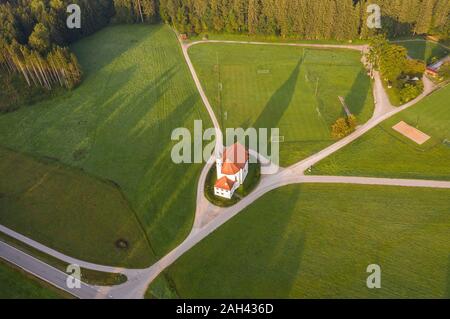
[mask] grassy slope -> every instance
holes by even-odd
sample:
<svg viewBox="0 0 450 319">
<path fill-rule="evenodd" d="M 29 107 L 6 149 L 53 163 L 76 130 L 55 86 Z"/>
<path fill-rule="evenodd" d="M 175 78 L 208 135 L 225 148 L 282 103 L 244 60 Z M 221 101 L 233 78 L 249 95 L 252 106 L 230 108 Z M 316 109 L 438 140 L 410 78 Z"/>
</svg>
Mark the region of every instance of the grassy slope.
<svg viewBox="0 0 450 319">
<path fill-rule="evenodd" d="M 95 179 L 77 170 L 66 168 L 60 164 L 51 161 L 41 162 L 28 156 L 0 148 L 0 223 L 36 240 L 46 244 L 64 253 L 71 254 L 84 260 L 110 264 L 143 266 L 147 264 L 152 257 L 149 245 L 135 215 L 122 195 L 112 184 Z M 121 238 L 126 239 L 130 245 L 129 250 L 121 250 L 115 247 L 115 241 Z"/>
<path fill-rule="evenodd" d="M 449 247 L 450 205 L 450 190 L 440 190 L 348 185 L 293 185 L 274 191 L 263 197 L 189 251 L 170 267 L 166 273 L 176 287 L 176 292 L 183 298 L 248 298 L 350 298 L 379 298 L 450 297 Z M 366 287 L 367 267 L 371 263 L 379 264 L 382 270 L 381 289 L 370 290 Z M 148 290 L 166 297 L 174 295 L 164 287 L 161 275 Z"/>
<path fill-rule="evenodd" d="M 5 234 L 0 232 L 0 240 L 46 263 L 66 273 L 67 267 L 70 264 L 63 261 L 45 253 L 34 248 L 20 241 Z M 83 282 L 94 285 L 105 286 L 119 285 L 127 281 L 127 276 L 119 273 L 112 273 L 102 272 L 85 268 L 81 268 L 81 277 Z M 126 258 L 123 259 L 126 261 Z"/>
<path fill-rule="evenodd" d="M 148 235 L 157 255 L 162 255 L 184 238 L 191 228 L 195 208 L 196 184 L 202 165 L 175 165 L 171 160 L 170 154 L 172 146 L 171 135 L 173 129 L 179 127 L 193 128 L 193 119 L 203 119 L 209 125 L 208 118 L 184 61 L 176 38 L 169 28 L 164 26 L 132 26 L 109 27 L 75 44 L 73 49 L 77 54 L 85 74 L 85 79 L 79 88 L 60 97 L 25 108 L 13 113 L 0 116 L 0 144 L 37 155 L 54 157 L 64 163 L 82 168 L 90 174 L 114 181 L 122 190 L 136 212 Z M 73 235 L 83 240 L 79 226 L 72 228 Z M 61 245 L 78 245 L 73 243 L 61 243 Z M 89 219 L 84 224 L 92 223 Z"/>
<path fill-rule="evenodd" d="M 373 110 L 370 80 L 366 75 L 360 62 L 360 53 L 346 50 L 322 50 L 287 47 L 226 44 L 201 44 L 190 48 L 190 55 L 215 112 L 224 128 L 250 127 L 263 128 L 280 128 L 280 135 L 285 136 L 285 142 L 281 144 L 280 160 L 282 165 L 289 165 L 323 148 L 333 142 L 330 136 L 330 127 L 338 117 L 343 115 L 343 109 L 338 99 L 339 95 L 345 97 L 350 109 L 362 123 L 369 119 Z M 219 89 L 218 82 L 222 83 L 222 90 Z M 318 78 L 317 96 L 315 95 Z"/>
<path fill-rule="evenodd" d="M 0 260 L 0 280 L 1 284 L 0 295 L 0 299 L 52 299 L 71 298 L 69 295 L 32 276 L 17 268 Z"/>
<path fill-rule="evenodd" d="M 409 56 L 415 59 L 422 60 L 429 64 L 434 56 L 439 59 L 450 53 L 446 49 L 438 44 L 432 42 L 426 41 L 418 40 L 416 41 L 402 42 L 396 43 L 407 48 Z"/>
<path fill-rule="evenodd" d="M 448 102 L 450 98 L 450 86 L 447 86 L 419 103 L 384 122 L 354 142 L 317 164 L 312 170 L 312 174 L 333 175 L 351 175 L 385 177 L 418 178 L 446 180 L 450 180 L 450 144 L 446 145 L 442 143 L 445 139 L 450 140 L 450 113 L 448 109 Z M 420 146 L 409 140 L 393 130 L 392 126 L 402 120 L 430 135 L 432 139 Z"/>
</svg>

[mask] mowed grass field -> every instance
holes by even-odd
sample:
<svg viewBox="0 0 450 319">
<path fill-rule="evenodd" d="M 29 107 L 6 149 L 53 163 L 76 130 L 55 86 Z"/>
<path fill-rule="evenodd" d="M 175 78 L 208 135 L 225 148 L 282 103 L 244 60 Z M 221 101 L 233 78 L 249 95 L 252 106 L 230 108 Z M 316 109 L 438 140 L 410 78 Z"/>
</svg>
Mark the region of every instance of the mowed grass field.
<svg viewBox="0 0 450 319">
<path fill-rule="evenodd" d="M 393 41 L 393 43 L 403 46 L 407 48 L 409 56 L 415 59 L 422 60 L 429 64 L 432 62 L 433 58 L 439 59 L 445 56 L 450 53 L 449 50 L 437 43 L 423 40 L 416 40 L 414 41 L 398 41 L 400 42 Z"/>
<path fill-rule="evenodd" d="M 38 160 L 27 155 L 0 148 L 0 223 L 53 248 L 61 252 L 98 263 L 104 263 L 127 266 L 145 266 L 152 257 L 151 247 L 147 241 L 145 234 L 129 204 L 114 184 L 90 176 L 77 169 L 70 169 L 50 159 Z M 126 249 L 120 249 L 114 244 L 121 239 L 126 240 L 130 246 Z"/>
<path fill-rule="evenodd" d="M 338 96 L 344 97 L 352 113 L 357 116 L 359 123 L 364 123 L 371 117 L 373 110 L 373 101 L 370 81 L 361 63 L 361 55 L 358 51 L 344 50 L 323 50 L 307 48 L 264 45 L 226 44 L 208 43 L 193 46 L 188 50 L 199 77 L 218 118 L 222 128 L 279 128 L 284 140 L 280 145 L 280 162 L 284 166 L 294 163 L 324 148 L 333 142 L 330 131 L 332 125 L 337 118 L 345 114 Z"/>
<path fill-rule="evenodd" d="M 450 87 L 448 86 L 432 94 L 417 104 L 379 125 L 349 145 L 320 162 L 313 167 L 311 174 L 328 175 L 348 175 L 363 176 L 432 179 L 437 180 L 450 180 L 450 114 L 448 104 L 450 97 Z M 429 141 L 420 146 L 392 129 L 392 127 L 402 120 L 432 137 Z"/>
<path fill-rule="evenodd" d="M 49 284 L 45 283 L 21 270 L 7 263 L 0 259 L 0 280 L 1 284 L 0 295 L 0 299 L 55 299 L 70 298 L 71 295 L 58 290 Z"/>
<path fill-rule="evenodd" d="M 91 176 L 111 181 L 123 193 L 149 240 L 153 251 L 142 252 L 141 258 L 149 265 L 183 240 L 191 228 L 195 209 L 196 187 L 202 165 L 174 164 L 171 159 L 171 148 L 178 141 L 171 141 L 172 130 L 179 127 L 193 128 L 194 119 L 201 119 L 209 125 L 209 121 L 181 52 L 178 41 L 169 27 L 128 25 L 108 27 L 77 43 L 73 47 L 84 70 L 84 81 L 78 88 L 59 97 L 28 107 L 24 107 L 16 112 L 0 116 L 0 144 L 15 150 L 27 153 L 37 157 L 50 157 L 60 162 L 83 170 Z M 22 231 L 30 226 L 29 219 L 39 220 L 39 225 L 32 226 L 29 235 L 51 246 L 66 247 L 66 252 L 75 257 L 86 257 L 85 248 L 91 244 L 90 250 L 97 253 L 95 260 L 104 263 L 117 262 L 101 246 L 90 237 L 84 236 L 88 229 L 94 229 L 114 243 L 126 223 L 125 218 L 135 218 L 128 210 L 120 216 L 101 205 L 110 195 L 105 193 L 102 198 L 81 199 L 91 201 L 93 205 L 98 205 L 97 209 L 90 210 L 90 216 L 73 208 L 73 218 L 60 225 L 62 210 L 77 196 L 69 194 L 57 198 L 49 195 L 39 204 L 42 208 L 20 212 L 22 217 L 2 217 L 5 225 L 11 224 Z M 66 189 L 69 182 L 61 178 L 50 187 Z M 0 177 L 4 184 L 14 183 L 14 176 Z M 78 182 L 76 190 L 89 186 Z M 70 234 L 64 237 L 59 237 L 64 231 Z M 18 200 L 15 206 L 25 205 Z M 142 262 L 136 262 L 134 266 L 142 266 Z M 134 236 L 140 236 L 137 228 Z M 68 237 L 78 239 L 72 242 Z M 47 210 L 52 205 L 55 209 Z"/>
<path fill-rule="evenodd" d="M 147 297 L 152 293 L 166 297 L 197 298 L 450 298 L 450 263 L 448 230 L 450 225 L 450 190 L 443 190 L 351 185 L 289 185 L 267 194 L 217 230 L 190 250 L 171 266 L 151 285 Z M 381 268 L 381 289 L 367 289 L 366 281 L 369 274 L 365 271 L 370 264 L 378 264 Z M 171 287 L 164 282 L 171 282 Z"/>
</svg>

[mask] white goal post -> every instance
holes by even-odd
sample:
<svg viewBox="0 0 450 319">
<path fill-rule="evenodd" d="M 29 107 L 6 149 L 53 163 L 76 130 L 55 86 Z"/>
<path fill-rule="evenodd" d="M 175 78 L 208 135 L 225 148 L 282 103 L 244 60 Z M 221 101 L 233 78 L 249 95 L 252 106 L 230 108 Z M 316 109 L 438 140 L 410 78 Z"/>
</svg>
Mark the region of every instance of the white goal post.
<svg viewBox="0 0 450 319">
<path fill-rule="evenodd" d="M 283 136 L 272 136 L 271 138 L 271 142 L 274 143 L 280 143 L 285 141 L 285 137 Z"/>
</svg>

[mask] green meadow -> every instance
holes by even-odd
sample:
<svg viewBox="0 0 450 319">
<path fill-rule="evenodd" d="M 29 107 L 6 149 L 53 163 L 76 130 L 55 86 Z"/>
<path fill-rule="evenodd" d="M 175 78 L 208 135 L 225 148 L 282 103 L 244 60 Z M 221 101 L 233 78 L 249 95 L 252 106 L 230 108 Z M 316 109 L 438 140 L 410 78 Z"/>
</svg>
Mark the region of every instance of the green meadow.
<svg viewBox="0 0 450 319">
<path fill-rule="evenodd" d="M 449 50 L 437 43 L 423 40 L 414 40 L 412 41 L 401 41 L 396 44 L 400 45 L 404 47 L 408 50 L 408 55 L 412 58 L 425 61 L 428 65 L 430 63 L 435 59 L 439 59 L 449 54 Z M 393 43 L 396 43 L 394 40 Z"/>
<path fill-rule="evenodd" d="M 152 283 L 146 297 L 187 298 L 450 298 L 450 273 L 449 244 L 450 211 L 449 190 L 351 185 L 319 185 L 306 184 L 288 186 L 271 192 L 254 203 L 187 252 Z M 378 264 L 381 268 L 381 289 L 368 289 L 365 282 L 370 274 L 366 271 L 369 264 Z"/>
<path fill-rule="evenodd" d="M 133 210 L 113 182 L 103 181 L 92 177 L 77 169 L 71 169 L 50 159 L 41 160 L 5 149 L 0 147 L 0 223 L 68 255 L 93 262 L 127 266 L 145 266 L 152 257 L 151 248 Z M 128 249 L 120 249 L 114 244 L 121 239 L 128 241 Z"/>
<path fill-rule="evenodd" d="M 338 97 L 343 96 L 351 112 L 357 117 L 360 124 L 364 123 L 371 117 L 373 110 L 373 101 L 370 81 L 361 63 L 361 55 L 358 51 L 344 50 L 332 50 L 264 45 L 206 43 L 193 46 L 188 50 L 199 77 L 218 118 L 222 128 L 279 128 L 284 140 L 280 145 L 280 161 L 283 166 L 294 163 L 320 150 L 334 142 L 330 132 L 332 124 L 345 113 Z"/>
<path fill-rule="evenodd" d="M 417 104 L 382 123 L 352 143 L 315 165 L 312 170 L 311 174 L 328 175 L 346 175 L 384 177 L 413 178 L 443 180 L 450 180 L 450 113 L 448 109 L 448 102 L 450 98 L 450 87 L 448 86 L 429 96 Z M 391 128 L 401 120 L 429 135 L 432 138 L 422 145 L 418 145 Z"/>
<path fill-rule="evenodd" d="M 0 299 L 56 299 L 71 298 L 71 296 L 36 278 L 10 264 L 0 260 L 0 280 L 1 284 L 0 295 Z"/>
<path fill-rule="evenodd" d="M 27 163 L 15 174 L 8 169 L 8 165 L 20 165 L 11 162 L 7 154 L 2 159 L 1 183 L 11 192 L 32 190 L 31 198 L 11 195 L 1 198 L 8 206 L 2 205 L 1 222 L 45 244 L 74 256 L 97 262 L 139 266 L 149 265 L 183 240 L 191 228 L 195 211 L 196 187 L 202 165 L 174 164 L 171 159 L 171 150 L 176 141 L 171 141 L 172 130 L 179 127 L 193 128 L 194 119 L 202 119 L 206 128 L 210 122 L 185 62 L 175 35 L 167 26 L 148 26 L 126 25 L 108 27 L 76 43 L 73 48 L 78 57 L 84 73 L 84 80 L 78 88 L 52 99 L 0 116 L 0 145 L 39 159 L 49 158 L 55 165 L 36 170 L 30 168 L 35 164 Z M 114 243 L 122 235 L 136 250 L 128 250 L 126 259 L 123 252 L 115 252 Z M 62 164 L 77 168 L 69 173 L 61 169 Z M 17 174 L 24 180 L 15 181 Z"/>
</svg>

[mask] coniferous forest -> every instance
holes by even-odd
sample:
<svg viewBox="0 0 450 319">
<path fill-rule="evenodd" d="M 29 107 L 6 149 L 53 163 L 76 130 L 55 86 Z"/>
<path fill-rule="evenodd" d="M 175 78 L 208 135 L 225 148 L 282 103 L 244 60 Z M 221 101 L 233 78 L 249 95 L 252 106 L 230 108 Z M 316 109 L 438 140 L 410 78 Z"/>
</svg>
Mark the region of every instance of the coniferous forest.
<svg viewBox="0 0 450 319">
<path fill-rule="evenodd" d="M 382 11 L 384 31 L 391 37 L 414 34 L 437 33 L 448 33 L 448 24 L 450 5 L 449 0 L 301 0 L 159 0 L 159 10 L 162 20 L 172 23 L 181 31 L 198 33 L 206 31 L 225 32 L 243 32 L 253 34 L 272 34 L 284 37 L 289 36 L 305 39 L 336 39 L 341 40 L 368 37 L 371 33 L 366 24 L 368 15 L 367 6 L 372 3 L 380 5 Z"/>
<path fill-rule="evenodd" d="M 17 98 L 21 81 L 31 90 L 49 91 L 53 88 L 60 87 L 70 89 L 76 86 L 82 79 L 82 72 L 76 57 L 68 48 L 71 43 L 100 29 L 110 23 L 168 23 L 174 26 L 179 32 L 191 34 L 208 33 L 227 33 L 260 34 L 311 40 L 333 39 L 338 40 L 365 39 L 378 33 L 383 33 L 390 37 L 395 37 L 428 34 L 438 34 L 442 38 L 448 38 L 449 24 L 450 0 L 250 0 L 0 0 L 0 78 L 4 91 Z M 366 9 L 371 2 L 380 5 L 382 12 L 382 30 L 368 29 L 366 22 L 369 14 Z M 73 3 L 78 4 L 81 9 L 82 29 L 66 28 L 67 6 Z M 0 107 L 4 111 L 10 107 Z M 10 104 L 15 102 L 13 97 Z"/>
</svg>

